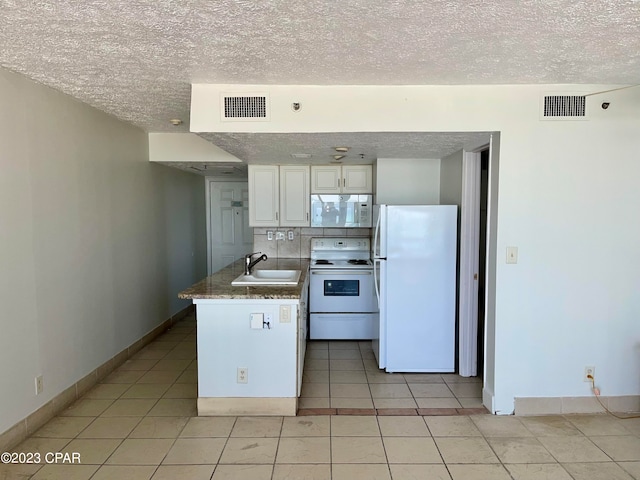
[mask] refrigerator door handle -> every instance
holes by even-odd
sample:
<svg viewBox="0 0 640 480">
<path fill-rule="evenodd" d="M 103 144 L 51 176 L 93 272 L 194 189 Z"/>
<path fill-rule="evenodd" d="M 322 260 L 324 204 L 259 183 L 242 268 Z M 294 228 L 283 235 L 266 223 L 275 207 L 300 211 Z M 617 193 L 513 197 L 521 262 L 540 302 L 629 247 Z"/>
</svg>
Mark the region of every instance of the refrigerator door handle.
<svg viewBox="0 0 640 480">
<path fill-rule="evenodd" d="M 380 296 L 379 285 L 377 280 L 377 276 L 376 272 L 377 266 L 380 262 L 380 260 L 378 259 L 374 259 L 373 262 L 373 267 L 374 283 L 376 295 L 378 303 L 378 308 L 380 308 Z"/>
<path fill-rule="evenodd" d="M 379 209 L 378 214 L 376 221 L 376 223 L 373 240 L 374 238 L 373 253 L 372 257 L 377 257 L 381 255 L 383 253 L 378 251 L 378 238 L 379 240 L 380 226 L 382 213 Z"/>
</svg>

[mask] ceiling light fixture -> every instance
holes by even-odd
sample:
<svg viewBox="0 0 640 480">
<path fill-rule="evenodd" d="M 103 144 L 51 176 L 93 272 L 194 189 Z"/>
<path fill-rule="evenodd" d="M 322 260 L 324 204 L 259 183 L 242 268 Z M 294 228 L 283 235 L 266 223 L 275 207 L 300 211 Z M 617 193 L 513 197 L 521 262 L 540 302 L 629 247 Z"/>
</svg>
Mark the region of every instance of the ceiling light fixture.
<svg viewBox="0 0 640 480">
<path fill-rule="evenodd" d="M 334 161 L 339 162 L 346 156 L 344 155 L 333 155 Z"/>
<path fill-rule="evenodd" d="M 334 147 L 334 150 L 338 152 L 345 153 L 349 151 L 350 149 L 350 147 Z"/>
<path fill-rule="evenodd" d="M 173 126 L 178 126 L 182 124 L 184 122 L 180 119 L 174 118 L 175 119 L 171 119 L 170 122 Z"/>
</svg>

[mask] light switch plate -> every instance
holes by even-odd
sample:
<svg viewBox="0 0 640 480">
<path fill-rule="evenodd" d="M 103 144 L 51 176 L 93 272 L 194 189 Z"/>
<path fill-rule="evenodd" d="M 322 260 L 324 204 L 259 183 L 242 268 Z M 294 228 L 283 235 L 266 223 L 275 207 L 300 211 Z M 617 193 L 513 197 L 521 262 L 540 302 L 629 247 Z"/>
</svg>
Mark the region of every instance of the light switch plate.
<svg viewBox="0 0 640 480">
<path fill-rule="evenodd" d="M 518 262 L 518 247 L 511 246 L 506 248 L 506 263 L 509 264 L 517 264 Z"/>
<path fill-rule="evenodd" d="M 279 318 L 280 323 L 290 323 L 291 321 L 291 306 L 289 305 L 281 305 L 280 308 L 280 320 Z"/>
</svg>

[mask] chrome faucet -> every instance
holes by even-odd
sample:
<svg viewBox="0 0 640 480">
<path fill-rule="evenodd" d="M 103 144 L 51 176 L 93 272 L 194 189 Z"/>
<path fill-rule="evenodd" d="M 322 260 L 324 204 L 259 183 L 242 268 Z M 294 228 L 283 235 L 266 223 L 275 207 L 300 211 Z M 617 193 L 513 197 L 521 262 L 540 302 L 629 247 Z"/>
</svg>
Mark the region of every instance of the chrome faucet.
<svg viewBox="0 0 640 480">
<path fill-rule="evenodd" d="M 266 254 L 261 254 L 261 252 L 256 252 L 249 254 L 245 255 L 245 266 L 244 275 L 250 275 L 253 267 L 259 262 L 263 260 L 267 260 L 268 258 Z M 255 260 L 253 262 L 251 258 L 255 255 L 262 255 Z"/>
</svg>

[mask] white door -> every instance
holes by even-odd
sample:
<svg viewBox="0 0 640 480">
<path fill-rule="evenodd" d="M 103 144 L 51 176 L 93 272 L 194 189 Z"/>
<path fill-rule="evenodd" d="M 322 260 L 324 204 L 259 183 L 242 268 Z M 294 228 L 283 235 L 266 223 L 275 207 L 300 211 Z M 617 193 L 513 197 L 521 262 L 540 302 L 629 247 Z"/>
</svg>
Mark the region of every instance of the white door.
<svg viewBox="0 0 640 480">
<path fill-rule="evenodd" d="M 480 179 L 481 161 L 479 152 L 464 152 L 463 165 L 460 246 L 459 288 L 459 374 L 464 377 L 477 376 L 478 304 L 478 286 L 480 227 Z"/>
<path fill-rule="evenodd" d="M 210 180 L 207 184 L 208 242 L 209 274 L 214 273 L 236 260 L 251 252 L 253 245 L 253 229 L 249 227 L 248 214 L 248 184 L 244 182 L 221 182 Z"/>
</svg>

